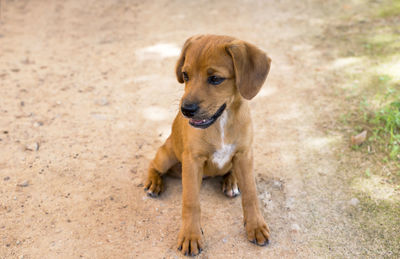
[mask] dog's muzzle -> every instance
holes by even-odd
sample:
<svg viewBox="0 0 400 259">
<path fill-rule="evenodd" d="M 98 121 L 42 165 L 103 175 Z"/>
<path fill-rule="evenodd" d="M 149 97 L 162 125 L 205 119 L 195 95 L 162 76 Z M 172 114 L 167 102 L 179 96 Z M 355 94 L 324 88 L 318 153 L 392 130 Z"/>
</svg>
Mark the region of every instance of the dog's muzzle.
<svg viewBox="0 0 400 259">
<path fill-rule="evenodd" d="M 203 129 L 207 128 L 213 124 L 221 115 L 225 109 L 226 108 L 226 104 L 223 104 L 216 112 L 214 115 L 209 118 L 205 119 L 196 119 L 189 117 L 189 124 L 194 127 Z M 185 113 L 181 112 L 185 115 Z"/>
</svg>

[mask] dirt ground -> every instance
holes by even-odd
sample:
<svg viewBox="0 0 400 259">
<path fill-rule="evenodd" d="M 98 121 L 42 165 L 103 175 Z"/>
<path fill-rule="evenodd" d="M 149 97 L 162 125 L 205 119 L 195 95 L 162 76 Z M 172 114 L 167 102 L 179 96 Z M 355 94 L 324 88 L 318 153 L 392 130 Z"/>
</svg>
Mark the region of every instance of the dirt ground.
<svg viewBox="0 0 400 259">
<path fill-rule="evenodd" d="M 328 100 L 324 89 L 329 88 L 329 50 L 316 47 L 315 37 L 321 33 L 327 20 L 325 1 L 213 1 L 209 0 L 195 1 L 166 0 L 152 1 L 53 1 L 1 0 L 0 36 L 0 258 L 182 258 L 176 247 L 181 211 L 181 184 L 179 179 L 166 178 L 166 193 L 157 199 L 147 197 L 141 185 L 148 164 L 158 147 L 168 136 L 183 88 L 175 79 L 174 66 L 182 44 L 190 35 L 207 33 L 231 35 L 253 43 L 267 51 L 273 62 L 269 77 L 261 92 L 251 103 L 254 127 L 255 172 L 261 206 L 271 230 L 272 240 L 268 247 L 258 247 L 248 242 L 243 228 L 240 198 L 227 199 L 220 190 L 220 179 L 205 179 L 201 192 L 202 222 L 206 247 L 198 258 L 356 258 L 376 248 L 363 246 L 359 241 L 363 233 L 349 222 L 348 212 L 353 212 L 358 201 L 352 197 L 337 154 L 346 155 L 342 135 L 325 130 L 334 119 L 333 106 Z"/>
</svg>

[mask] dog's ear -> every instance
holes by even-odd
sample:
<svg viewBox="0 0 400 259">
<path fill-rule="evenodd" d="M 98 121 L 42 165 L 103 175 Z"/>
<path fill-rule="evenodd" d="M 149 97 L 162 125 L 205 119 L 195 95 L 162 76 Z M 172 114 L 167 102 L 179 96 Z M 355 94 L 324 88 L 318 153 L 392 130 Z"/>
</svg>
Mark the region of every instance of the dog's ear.
<svg viewBox="0 0 400 259">
<path fill-rule="evenodd" d="M 225 48 L 228 53 L 232 58 L 234 67 L 236 84 L 240 93 L 245 99 L 249 100 L 253 98 L 259 91 L 265 80 L 269 72 L 271 63 L 271 59 L 261 50 L 255 46 L 251 44 L 242 41 L 236 40 L 228 44 Z"/>
<path fill-rule="evenodd" d="M 179 83 L 184 83 L 184 81 L 182 73 L 182 68 L 184 64 L 185 59 L 186 51 L 191 42 L 194 37 L 195 36 L 188 38 L 185 42 L 182 48 L 181 53 L 176 65 L 176 76 Z"/>
<path fill-rule="evenodd" d="M 206 35 L 196 35 L 187 39 L 184 44 L 182 48 L 181 54 L 177 62 L 176 67 L 176 73 L 177 79 L 179 83 L 183 83 L 184 82 L 182 73 L 182 69 L 183 65 L 184 65 L 186 52 L 191 43 L 204 37 Z"/>
</svg>

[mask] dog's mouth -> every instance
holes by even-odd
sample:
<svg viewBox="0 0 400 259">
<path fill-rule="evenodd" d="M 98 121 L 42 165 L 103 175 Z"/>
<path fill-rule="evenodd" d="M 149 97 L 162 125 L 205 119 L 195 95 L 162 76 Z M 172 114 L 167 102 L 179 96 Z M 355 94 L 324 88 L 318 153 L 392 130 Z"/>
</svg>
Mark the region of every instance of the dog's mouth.
<svg viewBox="0 0 400 259">
<path fill-rule="evenodd" d="M 226 108 L 226 104 L 223 104 L 217 111 L 214 115 L 207 119 L 195 119 L 193 118 L 189 119 L 189 124 L 194 127 L 203 129 L 207 128 L 213 124 L 221 115 L 225 109 Z"/>
</svg>

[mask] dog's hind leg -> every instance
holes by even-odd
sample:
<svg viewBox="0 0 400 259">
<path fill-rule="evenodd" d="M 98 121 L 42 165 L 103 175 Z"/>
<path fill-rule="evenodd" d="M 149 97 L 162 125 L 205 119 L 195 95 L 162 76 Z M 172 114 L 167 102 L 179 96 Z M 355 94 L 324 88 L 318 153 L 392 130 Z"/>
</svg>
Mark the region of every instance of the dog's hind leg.
<svg viewBox="0 0 400 259">
<path fill-rule="evenodd" d="M 148 195 L 152 197 L 157 197 L 164 189 L 162 175 L 166 173 L 173 166 L 179 162 L 175 155 L 172 146 L 171 138 L 169 137 L 166 141 L 158 150 L 154 159 L 150 164 L 148 171 L 147 179 L 145 183 L 144 188 Z"/>
<path fill-rule="evenodd" d="M 223 176 L 222 186 L 222 190 L 226 196 L 232 198 L 237 196 L 241 194 L 240 193 L 237 183 L 237 180 L 235 175 L 231 172 L 228 172 L 227 174 Z"/>
<path fill-rule="evenodd" d="M 172 177 L 179 178 L 183 177 L 182 176 L 182 164 L 179 162 L 177 163 L 171 167 L 169 171 L 168 170 L 168 175 Z"/>
</svg>

